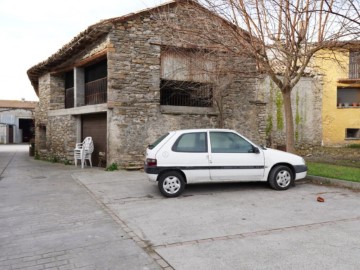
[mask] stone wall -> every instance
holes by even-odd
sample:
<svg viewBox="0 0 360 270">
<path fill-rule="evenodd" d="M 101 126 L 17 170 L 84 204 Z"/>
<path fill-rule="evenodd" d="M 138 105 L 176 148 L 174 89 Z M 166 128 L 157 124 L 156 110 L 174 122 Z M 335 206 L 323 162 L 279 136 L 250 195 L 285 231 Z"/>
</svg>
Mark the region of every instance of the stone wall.
<svg viewBox="0 0 360 270">
<path fill-rule="evenodd" d="M 142 164 L 146 146 L 165 133 L 171 130 L 190 128 L 214 128 L 219 126 L 219 111 L 213 108 L 175 108 L 160 106 L 161 51 L 164 46 L 170 46 L 182 48 L 192 46 L 205 48 L 212 45 L 208 39 L 203 39 L 191 33 L 178 33 L 161 19 L 158 13 L 144 13 L 128 20 L 115 23 L 109 34 L 89 46 L 81 53 L 68 58 L 61 66 L 75 66 L 84 65 L 86 61 L 100 55 L 103 50 L 107 50 L 108 77 L 107 146 L 108 144 L 107 165 L 115 162 L 121 165 Z M 234 129 L 260 144 L 265 142 L 265 122 L 266 108 L 264 103 L 258 101 L 258 77 L 254 75 L 256 68 L 255 61 L 246 54 L 238 54 L 227 57 L 230 63 L 227 68 L 236 75 L 226 87 L 223 104 L 224 122 L 223 127 Z M 76 142 L 78 120 L 64 109 L 64 81 L 62 75 L 56 76 L 48 74 L 40 77 L 39 90 L 39 96 L 40 104 L 37 110 L 37 147 L 42 157 L 56 157 L 60 159 L 71 159 L 72 150 Z M 177 8 L 164 11 L 169 18 L 186 27 L 199 30 L 206 25 L 213 25 L 213 18 L 202 10 L 198 10 L 191 6 L 182 6 Z M 48 116 L 48 110 L 61 111 L 54 116 Z M 46 126 L 46 142 L 44 145 L 44 131 L 40 131 Z"/>
<path fill-rule="evenodd" d="M 41 156 L 46 156 L 47 152 L 46 126 L 48 122 L 48 118 L 47 113 L 50 108 L 50 84 L 51 86 L 50 79 L 50 73 L 40 77 L 39 80 L 39 101 L 38 105 L 35 110 L 35 151 Z"/>
<path fill-rule="evenodd" d="M 69 160 L 73 160 L 73 151 L 75 147 L 76 141 L 76 117 L 69 115 L 61 116 L 49 117 L 49 123 L 47 127 L 47 136 L 51 139 L 49 143 L 48 149 L 50 150 L 51 156 L 59 160 L 64 161 Z"/>
<path fill-rule="evenodd" d="M 168 25 L 164 25 L 164 21 L 160 20 L 158 14 L 148 14 L 116 25 L 110 36 L 110 45 L 111 49 L 108 53 L 108 100 L 114 105 L 108 125 L 109 155 L 110 162 L 116 162 L 122 164 L 139 163 L 143 161 L 146 146 L 157 138 L 170 130 L 190 128 L 215 128 L 218 124 L 218 113 L 195 113 L 190 109 L 184 108 L 183 112 L 160 109 L 160 76 L 161 52 L 162 46 L 173 46 L 184 47 L 193 45 L 206 47 L 211 45 L 208 40 L 201 39 L 189 33 L 176 34 L 173 28 Z M 246 55 L 241 57 L 232 55 L 230 56 L 237 59 L 230 68 L 238 71 L 236 79 L 226 90 L 229 94 L 224 101 L 224 127 L 235 129 L 257 142 L 264 142 L 264 125 L 259 120 L 264 114 L 264 107 L 250 102 L 255 100 L 256 86 L 256 77 L 252 76 L 246 78 L 240 75 L 255 69 L 255 61 Z M 193 19 L 202 16 L 203 22 L 211 20 L 208 14 L 202 14 L 192 8 L 183 7 L 175 10 L 166 10 L 171 18 L 176 18 L 177 24 L 186 25 L 190 28 L 202 27 L 203 24 L 195 25 Z"/>
<path fill-rule="evenodd" d="M 306 145 L 321 145 L 322 139 L 322 121 L 321 117 L 322 105 L 322 88 L 321 79 L 314 77 L 304 77 L 297 84 L 292 91 L 292 107 L 295 131 L 295 142 L 298 147 Z M 281 148 L 285 146 L 286 137 L 285 136 L 285 119 L 282 96 L 280 91 L 272 81 L 268 77 L 264 77 L 259 92 L 259 99 L 263 100 L 267 104 L 266 109 L 266 145 L 276 148 Z"/>
<path fill-rule="evenodd" d="M 75 144 L 74 137 L 77 134 L 73 131 L 77 129 L 71 116 L 57 117 L 49 117 L 48 114 L 49 110 L 64 109 L 64 77 L 47 74 L 39 78 L 39 102 L 35 112 L 36 117 L 35 124 L 35 149 L 40 158 L 46 158 L 55 157 L 61 159 L 68 159 L 68 149 L 71 144 L 73 149 Z"/>
</svg>

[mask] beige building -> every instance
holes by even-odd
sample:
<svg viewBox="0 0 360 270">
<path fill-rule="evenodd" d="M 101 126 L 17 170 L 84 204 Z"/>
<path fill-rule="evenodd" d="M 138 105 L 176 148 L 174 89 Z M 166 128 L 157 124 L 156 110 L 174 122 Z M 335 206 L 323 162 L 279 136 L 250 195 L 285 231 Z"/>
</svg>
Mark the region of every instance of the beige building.
<svg viewBox="0 0 360 270">
<path fill-rule="evenodd" d="M 318 53 L 316 59 L 316 64 L 319 70 L 323 75 L 323 91 L 322 114 L 322 123 L 323 127 L 322 136 L 322 141 L 324 146 L 341 146 L 360 143 L 360 55 L 359 48 L 359 43 L 345 44 L 336 50 L 323 50 Z"/>
</svg>

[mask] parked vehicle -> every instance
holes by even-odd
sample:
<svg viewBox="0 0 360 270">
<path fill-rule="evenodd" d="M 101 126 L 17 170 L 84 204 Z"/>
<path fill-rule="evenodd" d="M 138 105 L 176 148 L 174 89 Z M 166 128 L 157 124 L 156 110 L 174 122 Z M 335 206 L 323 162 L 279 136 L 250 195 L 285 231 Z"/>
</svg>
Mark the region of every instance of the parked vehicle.
<svg viewBox="0 0 360 270">
<path fill-rule="evenodd" d="M 172 131 L 161 137 L 146 149 L 146 158 L 144 167 L 150 181 L 157 181 L 160 192 L 167 197 L 176 197 L 182 193 L 186 184 L 212 182 L 267 181 L 274 190 L 287 190 L 295 181 L 306 177 L 307 167 L 303 158 L 293 154 L 256 145 L 248 139 L 233 130 L 219 129 L 193 129 Z"/>
</svg>

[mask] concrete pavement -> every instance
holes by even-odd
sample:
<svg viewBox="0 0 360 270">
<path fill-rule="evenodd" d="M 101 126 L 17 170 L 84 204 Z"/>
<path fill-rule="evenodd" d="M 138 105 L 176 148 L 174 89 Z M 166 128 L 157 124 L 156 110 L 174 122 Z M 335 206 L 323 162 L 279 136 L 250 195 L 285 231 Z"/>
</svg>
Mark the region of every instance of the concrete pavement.
<svg viewBox="0 0 360 270">
<path fill-rule="evenodd" d="M 0 270 L 15 269 L 56 269 L 60 270 L 75 269 L 161 269 L 160 265 L 153 260 L 114 220 L 103 207 L 92 198 L 84 187 L 76 183 L 71 176 L 74 172 L 81 171 L 73 166 L 68 166 L 30 159 L 27 152 L 28 146 L 22 145 L 0 145 Z M 99 171 L 96 169 L 88 169 L 88 171 Z"/>
<path fill-rule="evenodd" d="M 169 199 L 163 197 L 154 183 L 148 182 L 144 173 L 122 171 L 108 172 L 98 169 L 76 169 L 72 166 L 67 166 L 29 159 L 21 150 L 15 154 L 3 150 L 5 146 L 0 146 L 0 173 L 4 170 L 0 184 L 0 269 L 61 269 L 213 269 L 360 269 L 360 199 L 359 192 L 341 188 L 301 183 L 286 191 L 281 192 L 272 190 L 264 183 L 213 184 L 188 186 L 181 197 Z M 321 195 L 326 201 L 322 204 L 315 200 Z"/>
<path fill-rule="evenodd" d="M 360 197 L 358 192 L 347 189 L 310 184 L 303 182 L 284 192 L 271 190 L 265 183 L 196 185 L 187 187 L 183 196 L 173 199 L 167 199 L 161 196 L 155 184 L 147 181 L 143 172 L 117 172 L 92 174 L 84 172 L 74 174 L 75 178 L 86 186 L 92 194 L 128 227 L 131 234 L 140 240 L 175 269 L 325 269 L 360 269 Z M 317 202 L 318 195 L 325 199 L 324 203 Z"/>
</svg>

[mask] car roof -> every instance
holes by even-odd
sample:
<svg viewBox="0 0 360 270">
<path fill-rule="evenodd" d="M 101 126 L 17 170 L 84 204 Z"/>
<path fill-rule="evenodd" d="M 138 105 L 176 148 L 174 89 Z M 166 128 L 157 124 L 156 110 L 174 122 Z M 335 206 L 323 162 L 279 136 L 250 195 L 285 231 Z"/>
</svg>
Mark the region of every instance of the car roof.
<svg viewBox="0 0 360 270">
<path fill-rule="evenodd" d="M 222 132 L 226 131 L 235 132 L 234 130 L 228 129 L 211 128 L 204 128 L 200 129 L 190 129 L 174 130 L 170 132 L 179 133 L 184 133 L 195 132 L 199 132 L 216 131 Z"/>
</svg>

